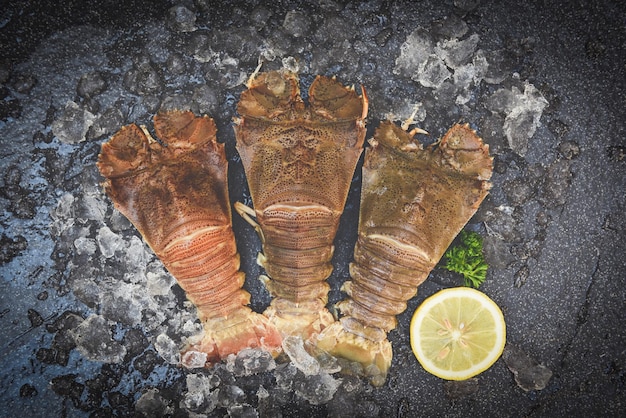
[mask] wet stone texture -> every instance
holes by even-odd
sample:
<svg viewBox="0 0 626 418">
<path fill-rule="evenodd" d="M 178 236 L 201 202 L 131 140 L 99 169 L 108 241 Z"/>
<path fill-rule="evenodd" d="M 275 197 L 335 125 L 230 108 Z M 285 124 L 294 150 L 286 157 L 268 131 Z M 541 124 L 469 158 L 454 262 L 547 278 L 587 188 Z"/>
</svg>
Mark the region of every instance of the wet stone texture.
<svg viewBox="0 0 626 418">
<path fill-rule="evenodd" d="M 621 416 L 626 405 L 626 282 L 626 147 L 625 10 L 616 2 L 543 2 L 532 7 L 513 1 L 340 2 L 299 2 L 131 1 L 113 9 L 104 1 L 84 9 L 70 2 L 64 7 L 52 1 L 22 2 L 10 0 L 2 12 L 0 31 L 0 309 L 0 416 L 61 417 L 156 417 L 431 416 Z M 251 202 L 231 126 L 239 96 L 260 60 L 264 70 L 284 68 L 299 72 L 304 94 L 316 74 L 335 75 L 344 83 L 365 86 L 369 100 L 368 139 L 381 120 L 412 118 L 431 135 L 419 137 L 427 144 L 436 141 L 455 121 L 469 122 L 489 145 L 495 162 L 492 191 L 467 227 L 482 234 L 490 270 L 481 289 L 502 307 L 507 324 L 507 349 L 491 369 L 466 382 L 444 382 L 422 370 L 409 347 L 409 321 L 420 302 L 441 288 L 461 285 L 462 278 L 435 268 L 389 336 L 395 355 L 386 383 L 378 389 L 370 385 L 356 365 L 321 356 L 301 341 L 286 341 L 284 354 L 275 359 L 261 351 L 247 350 L 210 369 L 181 369 L 179 348 L 202 331 L 194 308 L 136 231 L 104 195 L 95 162 L 102 143 L 126 123 L 150 124 L 158 109 L 182 108 L 209 114 L 216 120 L 219 141 L 226 144 L 231 201 Z M 329 279 L 331 305 L 341 299 L 356 236 L 361 177 L 358 166 L 335 243 L 334 271 Z M 254 311 L 262 311 L 270 301 L 258 277 L 262 272 L 255 260 L 261 245 L 253 230 L 235 213 L 233 223 Z"/>
</svg>

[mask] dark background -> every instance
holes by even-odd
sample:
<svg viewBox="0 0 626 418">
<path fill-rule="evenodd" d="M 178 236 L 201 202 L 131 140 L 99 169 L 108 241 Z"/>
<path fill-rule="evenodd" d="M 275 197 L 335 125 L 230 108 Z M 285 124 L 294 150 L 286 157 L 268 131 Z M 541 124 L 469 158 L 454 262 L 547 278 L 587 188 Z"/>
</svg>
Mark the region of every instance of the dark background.
<svg viewBox="0 0 626 418">
<path fill-rule="evenodd" d="M 626 405 L 626 253 L 625 238 L 626 112 L 626 7 L 622 1 L 552 1 L 295 2 L 132 1 L 128 2 L 4 1 L 0 13 L 0 152 L 1 201 L 0 328 L 0 416 L 188 416 L 191 411 L 216 416 L 468 416 L 620 416 Z M 187 333 L 181 325 L 194 316 L 176 285 L 158 297 L 145 297 L 147 271 L 168 280 L 149 251 L 137 246 L 137 232 L 115 213 L 100 189 L 95 163 L 100 145 L 122 125 L 134 122 L 148 124 L 160 106 L 184 103 L 217 119 L 219 140 L 227 144 L 231 200 L 250 200 L 230 125 L 242 84 L 269 45 L 277 57 L 263 68 L 280 68 L 282 58 L 293 57 L 299 64 L 303 92 L 316 74 L 336 75 L 347 84 L 365 85 L 370 99 L 368 137 L 389 112 L 405 118 L 410 103 L 421 102 L 425 115 L 418 123 L 437 139 L 457 120 L 469 122 L 491 147 L 495 166 L 492 192 L 468 226 L 486 237 L 486 257 L 491 267 L 482 289 L 502 307 L 507 323 L 510 362 L 502 360 L 467 385 L 451 385 L 424 372 L 410 352 L 408 329 L 411 314 L 423 299 L 442 288 L 461 284 L 461 278 L 436 268 L 390 334 L 395 358 L 386 385 L 378 389 L 353 376 L 333 375 L 342 382 L 332 398 L 314 406 L 301 395 L 319 382 L 299 376 L 287 378 L 287 365 L 248 378 L 225 366 L 204 372 L 184 370 L 166 362 L 159 353 L 157 335 L 165 333 L 177 342 Z M 398 71 L 396 62 L 408 38 L 420 27 L 434 42 L 454 38 L 455 28 L 467 26 L 459 39 L 480 36 L 470 60 L 485 51 L 492 80 L 461 87 L 450 79 L 439 89 L 424 87 L 410 71 Z M 336 241 L 330 300 L 340 300 L 356 235 L 360 178 L 358 168 Z M 261 311 L 270 299 L 256 278 L 260 272 L 254 261 L 260 245 L 253 231 L 236 215 L 232 216 L 254 309 Z M 498 90 L 523 92 L 530 83 L 547 102 L 537 123 L 527 120 L 507 129 L 507 99 L 498 99 Z M 104 341 L 109 354 L 124 347 L 124 354 L 113 361 L 101 361 L 106 353 L 82 340 L 76 348 L 76 329 L 93 315 L 104 320 L 91 323 L 94 341 Z M 219 379 L 216 387 L 207 384 L 203 404 L 194 406 L 188 401 L 190 373 Z M 105 225 L 119 237 L 123 249 L 108 257 L 97 239 Z M 522 138 L 529 127 L 536 127 L 525 153 L 510 145 L 506 133 Z M 546 375 L 537 362 L 553 373 L 540 391 L 532 381 Z M 196 19 L 175 17 L 173 6 L 183 6 Z M 92 252 L 81 252 L 78 239 L 96 244 Z M 178 71 L 170 57 L 179 57 L 183 69 Z M 196 25 L 187 33 L 180 21 Z M 72 203 L 60 203 L 69 193 Z M 459 104 L 457 95 L 470 98 Z M 290 11 L 295 21 L 284 21 Z"/>
</svg>

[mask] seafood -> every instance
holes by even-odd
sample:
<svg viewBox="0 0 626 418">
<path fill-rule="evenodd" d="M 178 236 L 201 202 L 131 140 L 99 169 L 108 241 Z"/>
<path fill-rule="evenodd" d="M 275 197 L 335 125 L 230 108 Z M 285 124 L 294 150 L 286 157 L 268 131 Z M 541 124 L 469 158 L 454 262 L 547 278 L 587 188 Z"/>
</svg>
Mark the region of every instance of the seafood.
<svg viewBox="0 0 626 418">
<path fill-rule="evenodd" d="M 352 177 L 364 143 L 367 100 L 365 93 L 359 96 L 353 88 L 346 88 L 333 78 L 318 76 L 309 88 L 309 105 L 305 104 L 300 95 L 297 75 L 288 71 L 275 71 L 252 76 L 238 104 L 240 118 L 236 120 L 235 131 L 238 151 L 241 157 L 249 186 L 254 209 L 237 202 L 234 207 L 257 231 L 261 239 L 263 252 L 259 253 L 257 261 L 265 270 L 268 276 L 261 277 L 273 299 L 264 313 L 283 335 L 298 335 L 307 338 L 334 322 L 334 318 L 326 308 L 329 286 L 325 281 L 332 271 L 333 242 L 344 207 Z"/>
<path fill-rule="evenodd" d="M 188 348 L 187 353 L 198 352 L 206 353 L 208 363 L 215 362 L 244 348 L 262 347 L 276 354 L 281 346 L 281 336 L 263 315 L 254 312 L 249 308 L 250 294 L 243 289 L 244 273 L 239 270 L 240 263 L 233 233 L 227 185 L 227 163 L 223 145 L 216 142 L 216 126 L 210 117 L 197 117 L 189 111 L 159 112 L 154 118 L 155 132 L 165 145 L 154 140 L 145 128 L 133 124 L 124 127 L 103 145 L 97 166 L 105 179 L 105 190 L 116 206 L 135 226 L 148 244 L 185 291 L 189 300 L 194 304 L 205 331 L 202 341 Z"/>
<path fill-rule="evenodd" d="M 455 237 L 476 211 L 488 192 L 492 170 L 492 159 L 489 155 L 489 149 L 467 124 L 453 126 L 439 142 L 424 149 L 413 137 L 418 130 L 410 132 L 388 121 L 378 128 L 365 156 L 358 237 L 354 252 L 354 261 L 350 266 L 351 280 L 346 282 L 342 288 L 349 296 L 336 305 L 344 316 L 317 336 L 317 346 L 331 354 L 361 363 L 374 384 L 383 384 L 392 359 L 392 349 L 386 334 L 397 326 L 396 316 L 406 309 L 406 302 L 416 294 L 417 288 L 427 277 Z"/>
</svg>

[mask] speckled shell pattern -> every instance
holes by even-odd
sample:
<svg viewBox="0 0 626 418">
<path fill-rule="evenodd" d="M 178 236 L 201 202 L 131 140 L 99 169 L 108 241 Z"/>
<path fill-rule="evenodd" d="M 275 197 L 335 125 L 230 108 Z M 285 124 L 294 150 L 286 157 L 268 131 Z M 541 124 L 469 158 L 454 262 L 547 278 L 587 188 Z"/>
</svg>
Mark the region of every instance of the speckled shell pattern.
<svg viewBox="0 0 626 418">
<path fill-rule="evenodd" d="M 201 341 L 185 349 L 182 364 L 187 365 L 200 352 L 209 365 L 245 348 L 262 347 L 275 354 L 280 349 L 281 337 L 277 330 L 268 323 L 267 318 L 249 309 L 250 294 L 242 288 L 245 278 L 244 273 L 239 271 L 240 263 L 232 227 L 231 212 L 227 186 L 227 163 L 223 145 L 216 142 L 216 128 L 213 120 L 206 116 L 197 118 L 191 111 L 172 111 L 158 113 L 154 119 L 155 130 L 159 141 L 154 140 L 144 127 L 129 125 L 123 128 L 104 144 L 97 165 L 105 179 L 105 190 L 119 210 L 130 220 L 186 293 L 187 298 L 195 305 L 205 331 Z"/>
<path fill-rule="evenodd" d="M 309 105 L 301 99 L 297 75 L 286 70 L 259 74 L 249 82 L 249 89 L 242 93 L 238 108 L 240 119 L 236 120 L 235 130 L 238 150 L 241 156 L 252 198 L 256 220 L 263 245 L 263 253 L 259 255 L 259 262 L 265 269 L 270 278 L 265 285 L 274 297 L 271 307 L 283 313 L 291 307 L 309 304 L 311 310 L 325 310 L 329 288 L 325 280 L 332 271 L 333 243 L 355 168 L 361 153 L 365 135 L 364 119 L 367 111 L 366 96 L 358 96 L 354 89 L 346 88 L 334 79 L 318 76 L 309 88 Z M 329 314 L 326 322 L 332 322 Z"/>
<path fill-rule="evenodd" d="M 424 149 L 411 133 L 390 122 L 383 122 L 377 130 L 365 156 L 360 210 L 359 233 L 350 270 L 352 280 L 345 283 L 343 288 L 349 297 L 337 306 L 349 320 L 343 320 L 344 326 L 352 329 L 366 337 L 378 339 L 396 326 L 396 316 L 406 310 L 406 302 L 416 294 L 417 288 L 427 277 L 453 240 L 474 214 L 488 193 L 492 168 L 492 159 L 489 155 L 489 149 L 468 125 L 455 124 L 439 142 Z M 385 332 L 376 334 L 375 329 Z"/>
<path fill-rule="evenodd" d="M 120 211 L 134 224 L 149 245 L 186 292 L 188 298 L 195 304 L 202 319 L 224 316 L 249 302 L 249 294 L 241 288 L 245 276 L 239 271 L 239 258 L 231 225 L 231 215 L 226 184 L 227 162 L 222 145 L 216 142 L 216 128 L 213 120 L 207 117 L 197 118 L 190 112 L 170 112 L 156 114 L 154 121 L 156 133 L 166 146 L 148 137 L 142 129 L 135 125 L 125 126 L 103 146 L 98 165 L 101 172 L 106 178 L 105 190 Z"/>
</svg>

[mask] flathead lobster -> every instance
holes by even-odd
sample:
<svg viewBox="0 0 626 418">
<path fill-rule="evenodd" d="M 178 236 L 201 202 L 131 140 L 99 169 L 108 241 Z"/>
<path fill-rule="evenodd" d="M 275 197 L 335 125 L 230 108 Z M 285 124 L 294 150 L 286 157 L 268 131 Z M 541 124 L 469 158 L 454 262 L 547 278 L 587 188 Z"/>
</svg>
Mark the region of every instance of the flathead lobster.
<svg viewBox="0 0 626 418">
<path fill-rule="evenodd" d="M 365 135 L 365 119 L 367 112 L 367 99 L 364 93 L 360 96 L 351 88 L 346 88 L 333 78 L 318 76 L 310 86 L 308 105 L 301 99 L 297 74 L 287 71 L 275 71 L 252 76 L 240 99 L 235 129 L 237 149 L 241 157 L 249 186 L 254 209 L 237 202 L 235 208 L 257 231 L 261 238 L 263 251 L 257 258 L 269 277 L 261 276 L 274 299 L 264 313 L 283 335 L 298 335 L 306 339 L 333 323 L 335 319 L 326 308 L 329 286 L 326 281 L 332 270 L 333 243 L 356 165 L 361 154 Z"/>
<path fill-rule="evenodd" d="M 215 362 L 244 348 L 261 347 L 275 353 L 280 350 L 282 337 L 263 315 L 254 312 L 249 308 L 250 294 L 243 289 L 244 273 L 239 270 L 239 258 L 232 229 L 230 205 L 227 186 L 227 163 L 223 145 L 216 141 L 216 126 L 210 117 L 197 117 L 190 112 L 180 111 L 159 112 L 154 118 L 154 125 L 157 136 L 165 145 L 154 140 L 145 128 L 133 124 L 124 127 L 102 146 L 97 165 L 105 179 L 105 190 L 117 209 L 130 220 L 186 293 L 188 298 L 196 307 L 205 332 L 201 342 L 185 351 L 207 353 L 207 363 Z"/>
<path fill-rule="evenodd" d="M 453 240 L 476 211 L 488 192 L 492 170 L 492 159 L 489 155 L 489 149 L 468 125 L 454 125 L 439 142 L 424 149 L 414 138 L 415 131 L 410 132 L 390 122 L 383 122 L 377 130 L 366 152 L 364 164 L 358 239 L 354 251 L 354 261 L 350 266 L 351 279 L 342 286 L 348 297 L 337 305 L 343 316 L 340 320 L 326 328 L 317 338 L 317 345 L 331 354 L 361 363 L 374 384 L 380 384 L 384 381 L 392 359 L 391 345 L 387 339 L 387 333 L 396 327 L 396 316 L 406 309 L 406 302 L 416 294 L 417 288 L 427 277 Z"/>
<path fill-rule="evenodd" d="M 349 280 L 341 287 L 348 297 L 336 305 L 343 316 L 337 321 L 327 309 L 333 243 L 355 168 L 363 150 L 368 103 L 364 89 L 361 96 L 332 78 L 318 76 L 309 89 L 308 106 L 301 97 L 297 75 L 287 70 L 252 75 L 238 105 L 239 118 L 235 119 L 236 143 L 246 174 L 254 209 L 236 201 L 235 210 L 256 229 L 263 247 L 256 260 L 268 274 L 260 277 L 273 298 L 263 315 L 253 312 L 247 306 L 251 296 L 243 289 L 244 275 L 239 269 L 239 258 L 233 235 L 226 178 L 227 166 L 223 145 L 217 143 L 215 125 L 209 117 L 196 117 L 190 112 L 175 111 L 156 114 L 154 122 L 156 132 L 166 145 L 153 140 L 145 128 L 127 125 L 103 146 L 97 166 L 106 179 L 105 189 L 117 208 L 132 222 L 196 306 L 206 334 L 200 344 L 186 349 L 206 353 L 210 363 L 248 347 L 261 347 L 277 354 L 284 336 L 301 336 L 333 355 L 361 363 L 375 385 L 383 384 L 392 360 L 392 349 L 386 334 L 397 326 L 396 320 L 460 230 L 469 221 L 489 191 L 492 166 L 489 148 L 468 125 L 454 125 L 439 142 L 424 148 L 415 138 L 415 132 L 386 121 L 379 126 L 365 154 L 358 234 Z"/>
</svg>

